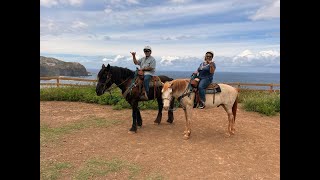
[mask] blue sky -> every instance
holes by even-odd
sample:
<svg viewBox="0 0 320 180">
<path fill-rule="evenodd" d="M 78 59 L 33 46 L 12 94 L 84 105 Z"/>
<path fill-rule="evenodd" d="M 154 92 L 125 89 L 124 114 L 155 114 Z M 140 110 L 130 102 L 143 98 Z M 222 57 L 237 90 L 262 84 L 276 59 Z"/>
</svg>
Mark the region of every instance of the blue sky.
<svg viewBox="0 0 320 180">
<path fill-rule="evenodd" d="M 210 50 L 215 53 L 214 59 L 217 66 L 217 71 L 272 72 L 280 72 L 280 0 L 156 0 L 40 0 L 40 55 L 52 57 L 65 61 L 81 62 L 86 68 L 100 68 L 102 63 L 127 67 L 131 69 L 135 68 L 129 51 L 136 51 L 138 58 L 144 55 L 142 50 L 145 45 L 150 45 L 153 50 L 152 55 L 156 58 L 158 70 L 193 70 L 200 64 L 206 51 Z"/>
</svg>

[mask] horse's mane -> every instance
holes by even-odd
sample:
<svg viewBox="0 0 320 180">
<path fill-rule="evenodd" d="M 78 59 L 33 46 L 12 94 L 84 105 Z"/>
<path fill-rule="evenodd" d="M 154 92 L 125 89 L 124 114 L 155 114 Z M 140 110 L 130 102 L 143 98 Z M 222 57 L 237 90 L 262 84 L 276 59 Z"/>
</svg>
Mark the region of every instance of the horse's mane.
<svg viewBox="0 0 320 180">
<path fill-rule="evenodd" d="M 110 66 L 110 70 L 112 74 L 112 77 L 116 80 L 127 79 L 129 77 L 133 78 L 134 76 L 134 71 L 130 70 L 131 69 L 115 66 Z"/>
<path fill-rule="evenodd" d="M 175 91 L 183 91 L 185 90 L 187 86 L 190 81 L 190 79 L 176 79 L 169 82 L 166 82 L 163 87 L 163 91 L 165 91 L 169 88 L 172 88 L 174 92 Z"/>
</svg>

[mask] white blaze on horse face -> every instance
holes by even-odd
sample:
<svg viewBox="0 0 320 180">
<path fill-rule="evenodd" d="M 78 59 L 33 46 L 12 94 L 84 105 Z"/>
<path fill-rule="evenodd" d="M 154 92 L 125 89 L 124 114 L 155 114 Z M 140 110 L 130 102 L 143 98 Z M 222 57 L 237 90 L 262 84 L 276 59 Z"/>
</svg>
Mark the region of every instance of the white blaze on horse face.
<svg viewBox="0 0 320 180">
<path fill-rule="evenodd" d="M 168 109 L 170 105 L 170 101 L 172 98 L 172 88 L 168 88 L 168 89 L 164 91 L 162 90 L 163 92 L 162 93 L 163 105 L 164 109 Z"/>
</svg>

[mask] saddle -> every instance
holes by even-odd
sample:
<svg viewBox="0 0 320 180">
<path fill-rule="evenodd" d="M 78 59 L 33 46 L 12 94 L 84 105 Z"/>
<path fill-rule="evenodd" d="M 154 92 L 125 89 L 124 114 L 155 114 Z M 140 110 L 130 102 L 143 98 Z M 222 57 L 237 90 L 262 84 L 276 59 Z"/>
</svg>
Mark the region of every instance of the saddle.
<svg viewBox="0 0 320 180">
<path fill-rule="evenodd" d="M 209 85 L 206 89 L 206 94 L 214 94 L 220 92 L 221 92 L 221 90 L 220 86 L 216 83 L 213 83 L 209 84 Z"/>
<path fill-rule="evenodd" d="M 156 87 L 158 87 L 162 86 L 162 84 L 161 79 L 157 76 L 152 76 L 150 81 L 149 84 L 149 88 L 154 87 L 154 97 L 156 97 Z M 138 85 L 140 94 L 144 91 L 141 90 L 144 88 L 144 72 L 141 70 L 139 70 L 138 73 L 138 77 L 136 83 Z"/>
<path fill-rule="evenodd" d="M 157 76 L 152 76 L 152 77 L 149 83 L 149 87 L 157 87 L 162 86 L 162 84 L 161 79 Z M 143 87 L 144 76 L 144 72 L 141 70 L 139 70 L 138 73 L 138 78 L 139 76 L 137 83 L 138 84 L 140 85 L 140 83 Z"/>
<path fill-rule="evenodd" d="M 213 94 L 213 105 L 215 101 L 215 94 L 221 92 L 221 90 L 220 86 L 216 83 L 212 83 L 206 88 L 205 93 L 206 94 Z M 198 89 L 196 89 L 195 94 L 194 102 L 194 106 L 193 106 L 194 108 L 199 104 L 200 100 L 199 92 Z"/>
</svg>

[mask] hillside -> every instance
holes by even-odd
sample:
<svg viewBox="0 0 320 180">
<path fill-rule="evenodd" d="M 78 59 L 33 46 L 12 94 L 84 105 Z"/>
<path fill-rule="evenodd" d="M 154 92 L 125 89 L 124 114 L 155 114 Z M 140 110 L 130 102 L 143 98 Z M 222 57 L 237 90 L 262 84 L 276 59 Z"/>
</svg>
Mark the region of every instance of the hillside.
<svg viewBox="0 0 320 180">
<path fill-rule="evenodd" d="M 88 74 L 87 70 L 86 69 L 82 64 L 75 62 L 64 62 L 64 61 L 49 57 L 40 56 L 40 77 L 47 76 L 87 76 Z"/>
</svg>

